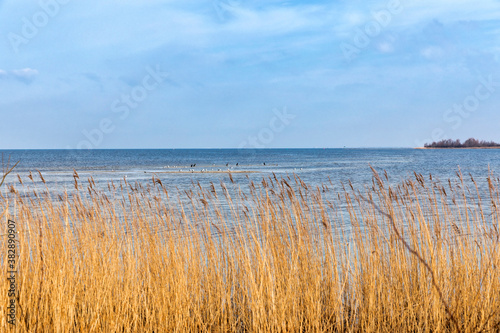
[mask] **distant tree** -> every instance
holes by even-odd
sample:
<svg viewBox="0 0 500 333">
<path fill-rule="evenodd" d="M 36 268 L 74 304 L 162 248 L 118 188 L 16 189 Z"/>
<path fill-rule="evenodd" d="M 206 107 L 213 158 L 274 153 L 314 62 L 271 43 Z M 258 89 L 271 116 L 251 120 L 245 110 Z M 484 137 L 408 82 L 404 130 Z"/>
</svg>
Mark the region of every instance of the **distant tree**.
<svg viewBox="0 0 500 333">
<path fill-rule="evenodd" d="M 469 138 L 462 144 L 459 140 L 445 139 L 437 142 L 433 142 L 429 144 L 427 143 L 423 146 L 426 148 L 471 148 L 494 147 L 500 147 L 500 144 L 495 142 L 491 141 L 478 140 L 474 138 Z"/>
<path fill-rule="evenodd" d="M 477 141 L 479 140 L 473 138 L 469 138 L 463 143 L 463 147 L 479 147 L 480 145 L 480 141 Z"/>
</svg>

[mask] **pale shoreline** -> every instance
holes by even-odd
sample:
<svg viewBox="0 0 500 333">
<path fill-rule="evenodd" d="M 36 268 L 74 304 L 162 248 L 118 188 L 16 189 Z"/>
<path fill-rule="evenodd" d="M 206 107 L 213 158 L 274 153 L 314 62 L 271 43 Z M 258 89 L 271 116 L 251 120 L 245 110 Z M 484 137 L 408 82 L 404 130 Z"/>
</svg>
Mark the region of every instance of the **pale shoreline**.
<svg viewBox="0 0 500 333">
<path fill-rule="evenodd" d="M 417 149 L 424 150 L 429 149 L 500 149 L 500 147 L 417 147 L 413 149 Z"/>
<path fill-rule="evenodd" d="M 138 171 L 135 173 L 154 174 L 211 174 L 209 173 L 216 174 L 226 174 L 230 173 L 232 174 L 261 173 L 265 171 L 249 170 L 207 170 L 203 171 L 199 170 L 172 170 L 170 171 Z M 127 173 L 126 171 L 118 170 L 82 170 L 78 173 L 84 175 L 106 174 Z M 60 174 L 60 171 L 45 171 L 44 174 Z M 74 174 L 68 171 L 67 174 Z"/>
<path fill-rule="evenodd" d="M 206 171 L 197 170 L 195 171 L 170 171 L 150 172 L 146 172 L 144 173 L 161 174 L 189 174 L 194 173 L 198 174 L 213 173 L 260 173 L 260 171 L 239 170 L 230 170 L 232 171 L 224 170 L 218 171 L 214 170 Z"/>
</svg>

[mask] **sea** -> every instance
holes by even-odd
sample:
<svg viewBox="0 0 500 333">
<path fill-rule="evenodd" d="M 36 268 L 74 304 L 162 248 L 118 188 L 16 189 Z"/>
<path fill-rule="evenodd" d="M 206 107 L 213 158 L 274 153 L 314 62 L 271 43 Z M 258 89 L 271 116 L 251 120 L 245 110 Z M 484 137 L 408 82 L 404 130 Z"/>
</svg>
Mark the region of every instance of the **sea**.
<svg viewBox="0 0 500 333">
<path fill-rule="evenodd" d="M 19 176 L 24 182 L 42 184 L 40 172 L 45 182 L 43 186 L 55 194 L 71 190 L 74 186 L 74 171 L 78 173 L 81 179 L 92 177 L 104 190 L 109 181 L 119 181 L 125 178 L 129 183 L 138 182 L 144 183 L 151 182 L 153 176 L 161 180 L 165 186 L 178 189 L 199 183 L 205 185 L 212 183 L 229 182 L 228 170 L 230 171 L 234 182 L 241 185 L 248 184 L 249 180 L 258 181 L 270 176 L 284 177 L 296 175 L 309 185 L 318 186 L 328 183 L 339 187 L 350 182 L 354 187 L 360 189 L 371 184 L 373 177 L 372 167 L 380 173 L 387 172 L 390 183 L 396 184 L 413 177 L 415 173 L 445 182 L 449 179 L 457 179 L 457 173 L 461 172 L 468 180 L 471 174 L 483 189 L 487 188 L 486 178 L 490 175 L 500 176 L 500 150 L 494 149 L 344 149 L 141 149 L 81 150 L 1 150 L 4 168 L 20 161 L 6 180 L 7 185 L 18 183 Z M 29 179 L 30 171 L 33 180 Z"/>
</svg>

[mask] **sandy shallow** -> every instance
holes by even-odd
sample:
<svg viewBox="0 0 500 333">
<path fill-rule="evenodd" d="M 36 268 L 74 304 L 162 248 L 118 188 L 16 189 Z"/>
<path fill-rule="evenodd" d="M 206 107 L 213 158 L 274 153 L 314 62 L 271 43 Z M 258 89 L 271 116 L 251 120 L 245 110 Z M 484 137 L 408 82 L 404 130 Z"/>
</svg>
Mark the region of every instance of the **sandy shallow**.
<svg viewBox="0 0 500 333">
<path fill-rule="evenodd" d="M 218 171 L 216 170 L 209 170 L 205 171 L 197 170 L 193 171 L 187 170 L 186 171 L 182 170 L 183 171 L 171 171 L 151 172 L 144 172 L 147 173 L 158 174 L 162 173 L 175 174 L 189 174 L 194 173 L 192 174 L 200 173 L 198 174 L 217 173 L 259 173 L 259 171 L 241 170 L 229 170 L 231 171 L 225 170 Z"/>
</svg>

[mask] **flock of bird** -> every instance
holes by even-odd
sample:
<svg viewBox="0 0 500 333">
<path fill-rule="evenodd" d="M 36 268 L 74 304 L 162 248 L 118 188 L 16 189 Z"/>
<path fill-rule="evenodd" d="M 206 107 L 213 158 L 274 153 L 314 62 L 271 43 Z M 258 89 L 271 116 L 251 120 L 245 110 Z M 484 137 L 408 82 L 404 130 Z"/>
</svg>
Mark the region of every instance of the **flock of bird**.
<svg viewBox="0 0 500 333">
<path fill-rule="evenodd" d="M 210 170 L 204 168 L 198 171 L 203 172 L 212 172 L 216 171 L 220 172 L 224 171 L 220 167 L 216 170 L 212 169 Z M 234 167 L 239 167 L 240 165 L 238 161 L 234 166 L 230 166 L 230 163 L 226 163 L 226 167 L 229 168 L 225 171 L 231 171 Z M 186 167 L 180 166 L 175 165 L 173 166 L 168 165 L 163 168 L 174 169 L 180 168 L 184 168 Z M 190 167 L 189 172 L 193 172 L 197 171 L 193 168 L 196 168 L 197 164 L 193 163 L 194 164 L 190 164 Z M 268 165 L 264 162 L 263 162 L 262 166 L 266 166 Z M 186 172 L 182 170 L 184 169 L 180 169 L 177 171 L 182 172 Z M 216 166 L 216 164 L 212 164 L 212 168 Z M 278 164 L 273 165 L 278 167 Z"/>
<path fill-rule="evenodd" d="M 197 170 L 193 169 L 195 168 L 197 164 L 195 162 L 194 164 L 190 164 L 190 168 L 189 171 L 183 170 L 182 168 L 186 168 L 188 167 L 174 165 L 172 166 L 168 165 L 163 168 L 174 169 L 180 168 L 182 169 L 178 169 L 178 172 L 189 172 L 193 173 Z M 233 166 L 229 166 L 229 163 L 226 163 L 227 170 L 223 170 L 220 168 L 216 169 L 218 170 L 210 169 L 206 169 L 204 168 L 200 170 L 198 171 L 202 173 L 207 172 L 224 172 L 233 170 Z M 270 166 L 264 162 L 263 162 L 262 166 Z M 239 163 L 236 163 L 235 166 L 239 168 Z M 271 164 L 271 166 L 278 166 L 278 164 Z M 212 168 L 216 166 L 216 164 L 212 164 Z M 298 171 L 300 169 L 295 168 L 294 171 Z M 116 171 L 113 168 L 112 172 Z M 301 171 L 304 168 L 300 168 Z M 145 174 L 148 171 L 144 171 Z M 127 178 L 127 176 L 124 177 Z"/>
</svg>

